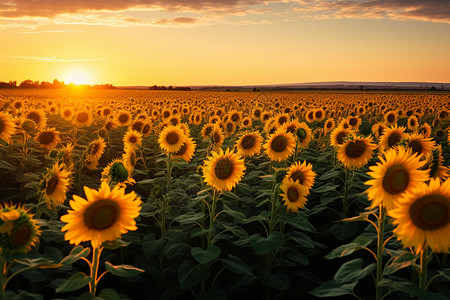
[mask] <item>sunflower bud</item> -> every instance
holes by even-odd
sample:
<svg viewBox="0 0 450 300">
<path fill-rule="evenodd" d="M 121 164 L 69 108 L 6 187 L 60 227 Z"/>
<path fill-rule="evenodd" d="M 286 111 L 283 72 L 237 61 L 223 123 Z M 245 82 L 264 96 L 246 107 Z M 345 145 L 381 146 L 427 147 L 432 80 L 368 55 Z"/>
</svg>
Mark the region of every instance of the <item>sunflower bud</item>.
<svg viewBox="0 0 450 300">
<path fill-rule="evenodd" d="M 127 180 L 129 173 L 128 175 L 128 171 L 125 167 L 122 162 L 117 162 L 113 164 L 112 163 L 109 174 L 111 177 L 112 181 L 117 182 L 123 182 Z"/>
<path fill-rule="evenodd" d="M 301 128 L 298 128 L 296 133 L 298 138 L 301 140 L 305 139 L 307 137 L 307 133 L 306 133 L 305 129 L 304 129 L 300 127 Z"/>
<path fill-rule="evenodd" d="M 25 132 L 29 133 L 35 130 L 36 130 L 36 124 L 33 120 L 29 119 L 26 119 L 22 124 L 22 128 Z"/>
</svg>

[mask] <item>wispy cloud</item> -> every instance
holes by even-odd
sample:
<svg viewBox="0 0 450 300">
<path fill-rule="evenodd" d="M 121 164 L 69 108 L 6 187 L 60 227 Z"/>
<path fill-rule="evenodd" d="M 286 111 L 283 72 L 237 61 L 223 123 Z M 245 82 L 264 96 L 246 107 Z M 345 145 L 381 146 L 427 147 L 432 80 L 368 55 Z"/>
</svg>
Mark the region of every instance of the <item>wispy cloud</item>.
<svg viewBox="0 0 450 300">
<path fill-rule="evenodd" d="M 5 58 L 7 59 L 5 60 L 1 60 L 0 62 L 75 62 L 92 61 L 96 61 L 109 60 L 106 58 L 93 58 L 71 59 L 66 59 L 54 57 L 49 57 L 27 56 L 11 56 L 3 55 L 5 56 L 0 56 L 0 57 Z"/>
</svg>

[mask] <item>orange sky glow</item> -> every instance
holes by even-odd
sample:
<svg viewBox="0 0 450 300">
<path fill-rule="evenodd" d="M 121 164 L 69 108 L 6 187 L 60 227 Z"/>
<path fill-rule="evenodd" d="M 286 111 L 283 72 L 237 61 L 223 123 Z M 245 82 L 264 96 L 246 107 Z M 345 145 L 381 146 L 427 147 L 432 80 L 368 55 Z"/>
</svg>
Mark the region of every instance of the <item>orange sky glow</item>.
<svg viewBox="0 0 450 300">
<path fill-rule="evenodd" d="M 40 1 L 10 0 L 0 3 L 0 81 L 27 80 L 52 81 L 56 78 L 67 83 L 84 84 L 99 84 L 110 83 L 117 86 L 134 85 L 238 85 L 292 83 L 330 81 L 379 81 L 396 82 L 417 81 L 450 83 L 450 5 L 445 1 L 391 0 L 352 1 L 330 0 L 291 0 L 282 1 L 260 0 L 130 0 L 94 1 L 46 0 Z"/>
</svg>

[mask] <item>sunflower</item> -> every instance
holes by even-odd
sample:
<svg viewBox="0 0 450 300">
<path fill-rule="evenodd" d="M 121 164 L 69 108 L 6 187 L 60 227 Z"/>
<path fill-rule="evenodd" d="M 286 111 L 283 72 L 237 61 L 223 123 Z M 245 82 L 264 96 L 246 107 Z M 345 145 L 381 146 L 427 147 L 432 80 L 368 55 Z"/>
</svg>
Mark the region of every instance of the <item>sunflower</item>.
<svg viewBox="0 0 450 300">
<path fill-rule="evenodd" d="M 224 127 L 224 133 L 225 133 L 227 137 L 232 135 L 236 130 L 236 123 L 231 120 L 229 120 L 225 122 Z"/>
<path fill-rule="evenodd" d="M 284 129 L 280 128 L 274 133 L 270 135 L 268 140 L 264 146 L 266 152 L 270 159 L 278 162 L 286 159 L 293 153 L 295 145 L 295 140 L 291 133 L 286 133 Z"/>
<path fill-rule="evenodd" d="M 127 168 L 127 164 L 123 163 L 123 159 L 115 159 L 104 168 L 101 178 L 101 182 L 110 183 L 108 182 L 114 183 L 123 187 L 127 184 L 134 184 L 135 180 L 131 177 L 134 170 Z"/>
<path fill-rule="evenodd" d="M 67 223 L 60 231 L 67 231 L 64 238 L 71 243 L 77 245 L 85 241 L 90 241 L 93 248 L 100 248 L 103 242 L 116 240 L 129 231 L 133 231 L 137 229 L 135 220 L 134 219 L 139 216 L 141 201 L 139 197 L 133 192 L 125 194 L 125 189 L 116 186 L 112 191 L 107 183 L 102 183 L 98 191 L 84 186 L 85 195 L 87 199 L 74 195 L 70 203 L 72 210 L 68 210 L 68 214 L 61 216 L 61 221 Z"/>
<path fill-rule="evenodd" d="M 21 112 L 23 110 L 24 106 L 24 105 L 23 101 L 19 99 L 20 100 L 15 100 L 12 105 L 12 109 L 13 108 L 15 112 Z"/>
<path fill-rule="evenodd" d="M 267 121 L 272 117 L 272 113 L 269 111 L 265 111 L 261 113 L 261 118 L 260 118 L 262 122 L 266 123 L 266 121 Z"/>
<path fill-rule="evenodd" d="M 288 114 L 284 113 L 279 115 L 275 118 L 275 124 L 276 128 L 278 128 L 282 126 L 286 123 L 290 121 L 290 118 Z"/>
<path fill-rule="evenodd" d="M 324 125 L 324 135 L 325 135 L 332 131 L 334 128 L 336 124 L 335 125 L 335 120 L 331 118 L 329 119 L 327 119 Z"/>
<path fill-rule="evenodd" d="M 388 128 L 384 123 L 377 123 L 373 125 L 371 129 L 375 137 L 378 138 L 381 136 L 382 136 L 384 130 Z"/>
<path fill-rule="evenodd" d="M 397 225 L 393 232 L 401 242 L 405 248 L 410 247 L 415 249 L 417 253 L 430 247 L 433 252 L 440 252 L 447 253 L 450 248 L 450 211 L 450 181 L 448 180 L 441 184 L 438 179 L 431 179 L 429 185 L 422 185 L 417 187 L 402 200 L 395 209 L 391 210 L 389 214 L 393 219 L 393 224 Z"/>
<path fill-rule="evenodd" d="M 94 170 L 93 171 L 97 170 L 97 167 L 99 163 L 97 159 L 87 156 L 86 156 L 84 161 L 84 165 L 90 170 Z"/>
<path fill-rule="evenodd" d="M 134 148 L 132 147 L 125 147 L 124 149 L 124 153 L 122 156 L 122 161 L 124 165 L 127 170 L 131 170 L 133 171 L 135 166 L 137 162 L 136 152 Z"/>
<path fill-rule="evenodd" d="M 247 128 L 252 126 L 252 119 L 250 117 L 246 117 L 242 119 L 241 125 L 243 128 Z"/>
<path fill-rule="evenodd" d="M 332 131 L 330 135 L 330 144 L 335 147 L 338 147 L 344 144 L 344 138 L 352 132 L 352 131 L 348 129 L 344 129 L 344 128 L 339 126 Z"/>
<path fill-rule="evenodd" d="M 241 121 L 242 117 L 242 112 L 236 111 L 238 110 L 235 110 L 231 111 L 228 115 L 230 120 L 237 124 Z"/>
<path fill-rule="evenodd" d="M 367 164 L 368 160 L 372 158 L 374 149 L 376 149 L 376 145 L 372 143 L 372 138 L 366 138 L 354 135 L 351 135 L 344 143 L 343 145 L 338 148 L 337 155 L 338 160 L 343 163 L 346 168 L 353 169 L 361 168 L 363 166 Z"/>
<path fill-rule="evenodd" d="M 307 200 L 306 196 L 308 192 L 307 188 L 299 183 L 298 181 L 294 181 L 291 179 L 282 183 L 280 187 L 282 191 L 281 195 L 283 200 L 286 207 L 286 211 L 297 212 L 299 208 L 303 208 L 306 204 Z"/>
<path fill-rule="evenodd" d="M 366 192 L 371 203 L 371 209 L 382 205 L 388 210 L 395 208 L 399 200 L 409 192 L 416 186 L 428 180 L 428 171 L 424 170 L 419 170 L 425 163 L 425 161 L 420 161 L 420 157 L 412 153 L 411 151 L 400 146 L 396 149 L 390 149 L 384 152 L 384 157 L 379 157 L 380 161 L 376 166 L 368 167 L 372 171 L 367 173 L 373 178 L 364 184 L 370 186 Z"/>
<path fill-rule="evenodd" d="M 263 139 L 259 132 L 257 131 L 249 132 L 247 131 L 242 134 L 238 141 L 236 141 L 236 149 L 237 147 L 239 153 L 244 157 L 250 157 L 252 156 L 260 153 Z"/>
<path fill-rule="evenodd" d="M 297 182 L 301 185 L 305 186 L 307 190 L 307 194 L 308 194 L 314 183 L 315 178 L 316 174 L 312 169 L 312 164 L 307 163 L 305 162 L 301 163 L 298 161 L 291 165 L 287 171 L 287 173 L 284 178 L 282 182 L 287 182 L 290 180 Z"/>
<path fill-rule="evenodd" d="M 286 132 L 290 133 L 294 136 L 296 135 L 297 131 L 297 130 L 301 125 L 301 123 L 296 119 L 293 120 L 288 122 L 285 122 L 282 127 L 284 128 Z"/>
<path fill-rule="evenodd" d="M 181 121 L 181 119 L 179 115 L 172 115 L 171 117 L 166 120 L 172 125 L 175 126 L 180 125 Z"/>
<path fill-rule="evenodd" d="M 140 119 L 133 121 L 133 123 L 131 125 L 131 129 L 135 130 L 136 131 L 141 133 L 142 131 L 142 129 L 144 125 L 145 124 L 143 120 L 138 120 Z"/>
<path fill-rule="evenodd" d="M 347 119 L 349 127 L 349 129 L 356 131 L 357 131 L 362 122 L 361 118 L 356 117 L 352 116 Z"/>
<path fill-rule="evenodd" d="M 113 111 L 110 107 L 106 107 L 102 109 L 102 115 L 103 117 L 107 117 L 111 115 L 113 112 Z"/>
<path fill-rule="evenodd" d="M 261 116 L 262 112 L 260 108 L 256 108 L 252 110 L 252 118 L 255 120 L 260 120 L 261 118 Z"/>
<path fill-rule="evenodd" d="M 427 123 L 425 122 L 419 129 L 419 133 L 420 133 L 425 137 L 427 138 L 431 136 L 431 130 L 432 132 L 431 126 Z"/>
<path fill-rule="evenodd" d="M 401 140 L 405 138 L 406 134 L 404 133 L 405 129 L 404 127 L 397 127 L 397 125 L 395 125 L 384 130 L 383 134 L 380 138 L 379 145 L 380 143 L 380 148 L 383 150 L 387 150 L 396 146 L 400 143 Z"/>
<path fill-rule="evenodd" d="M 415 133 L 411 134 L 409 134 L 407 138 L 407 146 L 411 149 L 413 153 L 415 153 L 420 157 L 425 157 L 429 155 L 435 144 L 435 143 L 431 138 L 427 138 L 423 137 L 423 135 Z"/>
<path fill-rule="evenodd" d="M 116 121 L 119 126 L 127 126 L 131 124 L 131 115 L 129 112 L 122 110 L 116 114 L 115 122 Z"/>
<path fill-rule="evenodd" d="M 212 156 L 208 157 L 203 170 L 204 181 L 209 185 L 220 191 L 230 191 L 241 179 L 244 174 L 245 167 L 244 160 L 237 154 L 232 152 L 228 147 L 224 153 L 220 148 L 220 152 L 212 151 Z"/>
<path fill-rule="evenodd" d="M 211 134 L 213 144 L 214 142 L 215 149 L 217 149 L 223 144 L 225 137 L 221 128 L 218 124 L 215 124 Z"/>
<path fill-rule="evenodd" d="M 298 129 L 297 127 L 296 135 L 299 149 L 300 148 L 304 148 L 308 147 L 312 137 L 312 133 L 310 128 L 309 127 L 306 123 L 302 122 L 303 123 L 300 123 Z"/>
<path fill-rule="evenodd" d="M 64 108 L 63 110 L 62 108 L 60 113 L 62 118 L 67 121 L 71 122 L 74 116 L 73 112 L 72 110 L 68 108 Z"/>
<path fill-rule="evenodd" d="M 143 135 L 145 137 L 150 135 L 152 127 L 152 125 L 151 121 L 146 121 L 148 122 L 145 122 L 143 127 L 142 128 L 141 132 Z"/>
<path fill-rule="evenodd" d="M 192 159 L 193 156 L 195 151 L 196 145 L 195 141 L 193 141 L 193 139 L 189 137 L 187 137 L 183 144 L 178 152 L 173 153 L 173 156 L 171 157 L 175 158 L 173 159 L 180 158 L 188 162 Z"/>
<path fill-rule="evenodd" d="M 448 179 L 450 172 L 449 168 L 443 165 L 443 161 L 441 145 L 437 145 L 431 152 L 428 157 L 427 168 L 428 166 L 429 172 L 429 177 L 432 178 L 438 178 L 442 181 L 444 181 Z"/>
<path fill-rule="evenodd" d="M 315 121 L 314 116 L 315 118 L 315 110 L 310 110 L 306 112 L 305 117 L 306 121 L 309 123 L 311 123 Z"/>
<path fill-rule="evenodd" d="M 202 133 L 203 140 L 204 139 L 210 139 L 211 137 L 212 130 L 214 126 L 213 124 L 207 123 L 203 126 L 201 134 Z"/>
<path fill-rule="evenodd" d="M 140 146 L 141 146 L 142 140 L 142 134 L 135 130 L 131 129 L 129 130 L 128 130 L 124 136 L 123 140 L 125 148 L 126 147 L 130 147 L 137 148 Z"/>
<path fill-rule="evenodd" d="M 16 126 L 12 118 L 9 114 L 1 112 L 0 113 L 0 139 L 6 142 L 7 143 L 9 143 L 11 137 L 15 132 L 15 128 Z"/>
<path fill-rule="evenodd" d="M 49 209 L 52 209 L 58 205 L 64 203 L 66 197 L 66 193 L 69 187 L 71 180 L 71 172 L 64 169 L 63 164 L 54 164 L 52 168 L 47 173 L 44 177 L 41 182 L 41 195 L 46 202 Z"/>
<path fill-rule="evenodd" d="M 183 131 L 179 126 L 175 126 L 169 125 L 168 126 L 164 128 L 161 132 L 159 136 L 159 140 L 158 141 L 161 149 L 165 151 L 173 153 L 179 151 L 182 145 L 186 139 L 186 136 Z"/>
<path fill-rule="evenodd" d="M 407 125 L 409 130 L 414 131 L 418 129 L 419 127 L 419 123 L 417 117 L 414 115 L 413 115 L 409 117 L 407 121 Z"/>
<path fill-rule="evenodd" d="M 314 120 L 319 122 L 323 120 L 325 118 L 326 114 L 324 110 L 325 109 L 319 108 L 314 111 Z"/>
<path fill-rule="evenodd" d="M 90 143 L 89 145 L 89 149 L 87 155 L 88 156 L 90 161 L 94 161 L 96 160 L 98 161 L 103 153 L 105 148 L 106 148 L 106 143 L 105 143 L 103 138 L 98 138 Z"/>
<path fill-rule="evenodd" d="M 384 115 L 384 121 L 387 126 L 392 126 L 397 124 L 397 121 L 398 115 L 396 111 L 390 111 L 385 114 Z"/>
<path fill-rule="evenodd" d="M 93 117 L 91 112 L 87 110 L 84 110 L 77 112 L 73 120 L 73 122 L 76 126 L 83 127 L 87 127 L 91 125 L 93 121 Z"/>
<path fill-rule="evenodd" d="M 55 130 L 55 128 L 51 128 L 49 129 L 40 131 L 36 136 L 35 139 L 40 145 L 40 146 L 44 148 L 51 149 L 57 146 L 60 141 L 60 132 Z"/>
<path fill-rule="evenodd" d="M 0 203 L 0 255 L 4 257 L 11 254 L 18 253 L 23 253 L 27 252 L 38 242 L 40 233 L 39 227 L 36 223 L 29 211 L 21 206 L 11 205 L 4 203 Z"/>
<path fill-rule="evenodd" d="M 47 119 L 45 113 L 42 109 L 37 109 L 39 110 L 32 110 L 26 113 L 24 117 L 24 119 L 28 119 L 33 120 L 36 125 L 38 130 L 44 129 L 47 123 Z"/>
<path fill-rule="evenodd" d="M 186 123 L 182 123 L 180 122 L 179 126 L 183 131 L 186 136 L 190 136 L 190 129 L 189 127 Z"/>
</svg>

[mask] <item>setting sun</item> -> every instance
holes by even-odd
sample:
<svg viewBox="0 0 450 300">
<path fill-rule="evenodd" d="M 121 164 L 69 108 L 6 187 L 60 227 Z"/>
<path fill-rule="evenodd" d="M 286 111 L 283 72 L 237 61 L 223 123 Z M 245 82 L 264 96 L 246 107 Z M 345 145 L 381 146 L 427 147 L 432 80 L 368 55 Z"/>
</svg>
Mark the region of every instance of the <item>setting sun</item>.
<svg viewBox="0 0 450 300">
<path fill-rule="evenodd" d="M 85 71 L 81 70 L 72 70 L 66 74 L 64 78 L 64 82 L 67 84 L 73 83 L 73 84 L 77 85 L 86 84 L 90 84 L 92 80 L 88 74 Z"/>
</svg>

